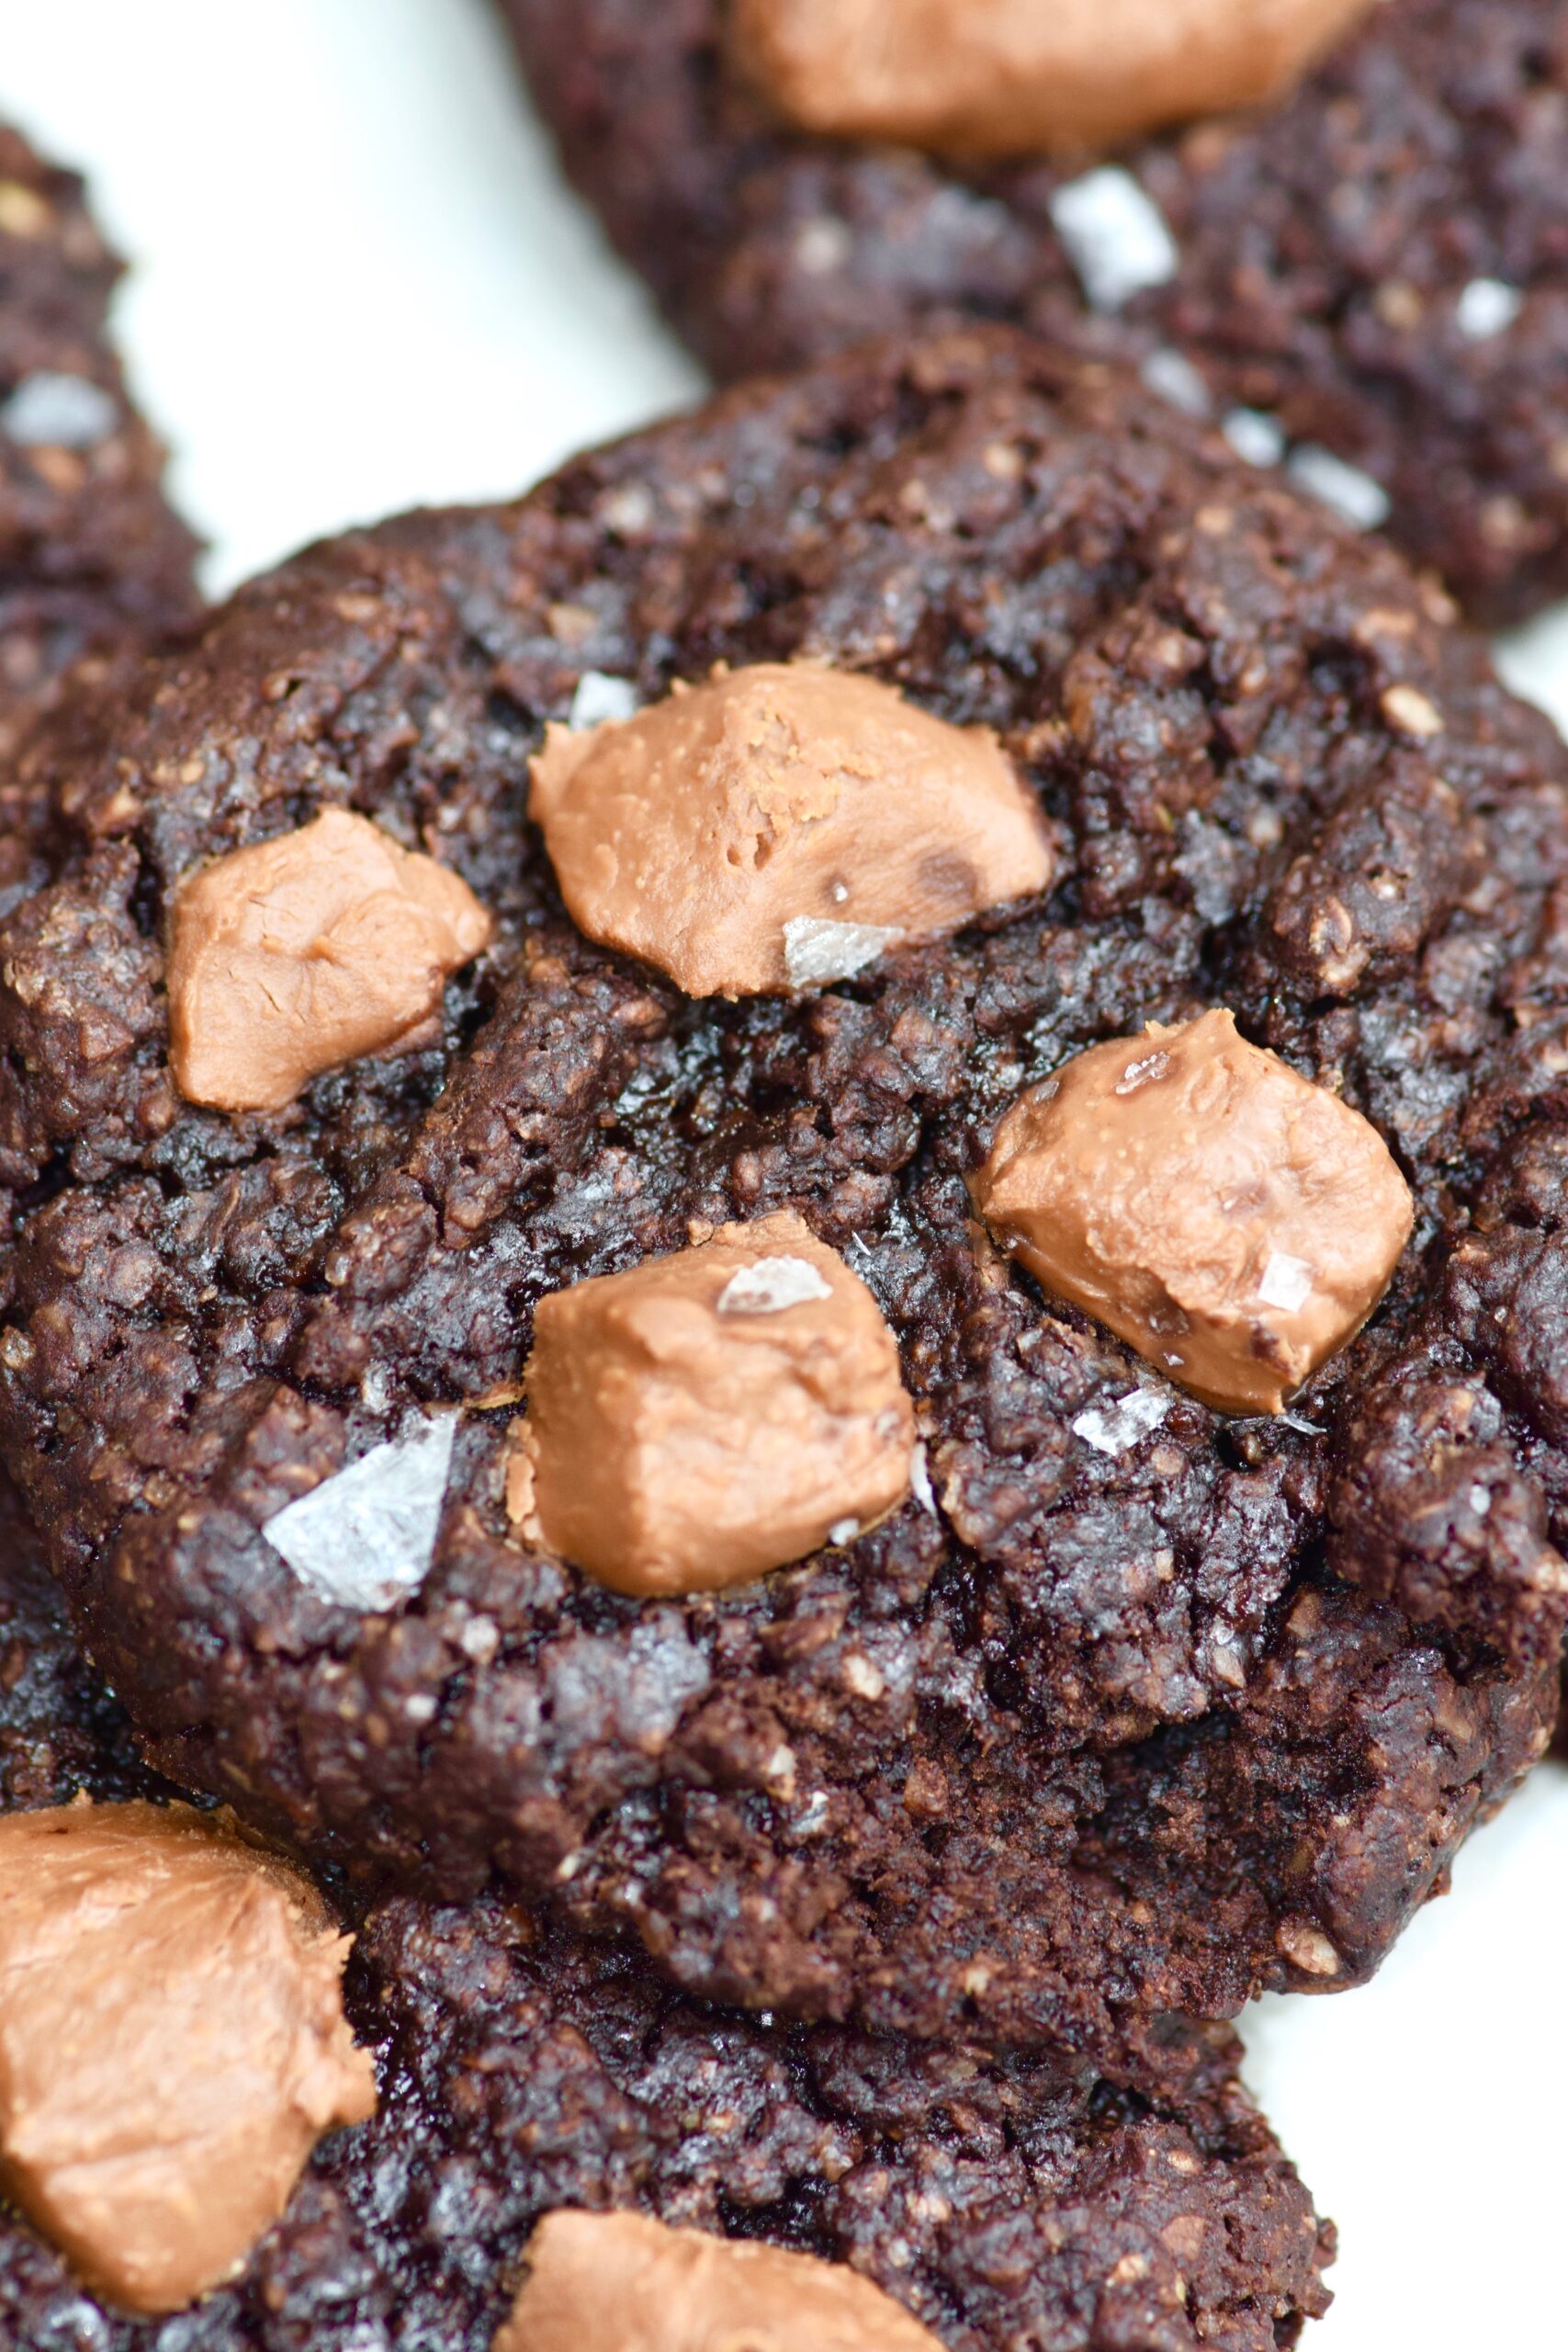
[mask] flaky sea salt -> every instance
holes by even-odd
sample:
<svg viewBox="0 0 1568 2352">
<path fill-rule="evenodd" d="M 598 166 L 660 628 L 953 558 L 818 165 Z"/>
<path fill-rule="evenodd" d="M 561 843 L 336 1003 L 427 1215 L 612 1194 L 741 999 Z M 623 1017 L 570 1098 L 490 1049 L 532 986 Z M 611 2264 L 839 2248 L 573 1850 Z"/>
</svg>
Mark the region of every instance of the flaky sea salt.
<svg viewBox="0 0 1568 2352">
<path fill-rule="evenodd" d="M 801 917 L 787 922 L 784 927 L 785 966 L 791 986 L 800 988 L 850 978 L 859 973 L 903 936 L 897 928 L 831 921 L 824 918 Z"/>
<path fill-rule="evenodd" d="M 717 1298 L 717 1311 L 722 1315 L 778 1313 L 807 1303 L 829 1299 L 832 1290 L 815 1265 L 807 1260 L 785 1255 L 765 1259 L 733 1274 Z"/>
<path fill-rule="evenodd" d="M 1304 1305 L 1314 1287 L 1314 1271 L 1308 1262 L 1287 1253 L 1276 1250 L 1271 1252 L 1258 1286 L 1258 1296 L 1264 1305 L 1293 1314 Z"/>
<path fill-rule="evenodd" d="M 23 379 L 0 410 L 0 431 L 15 443 L 26 447 L 55 447 L 78 450 L 92 447 L 108 436 L 118 424 L 118 410 L 111 394 L 89 379 L 63 373 L 39 372 Z"/>
<path fill-rule="evenodd" d="M 1369 531 L 1380 527 L 1387 519 L 1392 506 L 1387 492 L 1371 476 L 1315 444 L 1303 444 L 1292 450 L 1287 461 L 1287 472 L 1298 487 L 1357 528 Z"/>
<path fill-rule="evenodd" d="M 653 492 L 646 483 L 629 482 L 615 486 L 600 499 L 597 509 L 598 517 L 605 528 L 626 539 L 637 539 L 650 530 L 657 517 L 658 509 Z"/>
<path fill-rule="evenodd" d="M 1161 346 L 1149 353 L 1142 364 L 1140 374 L 1146 388 L 1186 414 L 1201 418 L 1211 414 L 1212 401 L 1205 379 L 1194 363 L 1179 351 L 1168 346 Z"/>
<path fill-rule="evenodd" d="M 383 1609 L 422 1586 L 433 1561 L 459 1415 L 446 1410 L 418 1417 L 399 1438 L 375 1448 L 265 1522 L 263 1533 L 302 1583 L 330 1601 L 364 1611 Z"/>
<path fill-rule="evenodd" d="M 1165 1421 L 1170 1408 L 1170 1398 L 1148 1388 L 1138 1387 L 1107 1407 L 1091 1408 L 1072 1421 L 1073 1432 L 1094 1450 L 1112 1459 L 1120 1456 Z"/>
<path fill-rule="evenodd" d="M 812 1792 L 792 1824 L 793 1835 L 799 1839 L 818 1836 L 829 1824 L 830 1803 L 828 1792 L 819 1790 Z"/>
<path fill-rule="evenodd" d="M 1052 219 L 1093 310 L 1115 312 L 1138 292 L 1168 283 L 1177 273 L 1180 256 L 1168 224 L 1153 199 L 1128 172 L 1116 166 L 1102 166 L 1058 188 L 1049 202 Z"/>
<path fill-rule="evenodd" d="M 1456 304 L 1455 320 L 1461 333 L 1471 341 L 1486 341 L 1504 332 L 1517 321 L 1523 305 L 1523 296 L 1517 288 L 1502 280 L 1484 277 L 1472 279 L 1463 289 Z"/>
<path fill-rule="evenodd" d="M 575 730 L 584 730 L 607 722 L 624 722 L 635 717 L 641 706 L 636 684 L 629 680 L 590 669 L 581 675 L 576 687 L 569 717 L 569 726 Z"/>
<path fill-rule="evenodd" d="M 830 276 L 845 267 L 852 254 L 854 244 L 853 232 L 845 220 L 831 215 L 817 215 L 804 222 L 795 237 L 795 257 L 797 267 L 807 277 Z"/>
<path fill-rule="evenodd" d="M 923 1442 L 917 1442 L 911 1453 L 909 1467 L 910 1488 L 919 1507 L 933 1518 L 938 1515 L 936 1501 L 930 1475 L 927 1449 Z"/>
<path fill-rule="evenodd" d="M 1277 465 L 1284 456 L 1287 444 L 1286 435 L 1279 422 L 1266 412 L 1244 407 L 1232 410 L 1223 418 L 1222 430 L 1232 448 L 1248 464 L 1261 468 Z"/>
</svg>

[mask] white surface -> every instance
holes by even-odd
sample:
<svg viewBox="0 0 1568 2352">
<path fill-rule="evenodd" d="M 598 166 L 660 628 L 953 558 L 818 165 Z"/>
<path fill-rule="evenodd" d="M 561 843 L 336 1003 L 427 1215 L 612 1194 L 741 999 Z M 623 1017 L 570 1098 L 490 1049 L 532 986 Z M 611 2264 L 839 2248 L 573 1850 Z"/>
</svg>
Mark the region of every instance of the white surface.
<svg viewBox="0 0 1568 2352">
<path fill-rule="evenodd" d="M 176 492 L 212 543 L 209 584 L 220 589 L 303 539 L 412 503 L 511 493 L 575 447 L 679 403 L 698 380 L 555 179 L 481 0 L 0 0 L 0 107 L 92 173 L 99 211 L 140 266 L 120 316 L 140 390 L 177 451 Z M 1568 2342 L 1552 2263 L 1568 2205 L 1568 1775 L 1549 1771 L 1461 1858 L 1454 1895 L 1427 1913 L 1371 1990 L 1341 1997 L 1268 2003 L 1249 2023 L 1252 2082 L 1343 2238 L 1335 2312 L 1308 2340 L 1317 2352 L 1537 2352 Z M 1568 718 L 1568 614 L 1555 615 L 1509 649 L 1517 682 Z"/>
<path fill-rule="evenodd" d="M 405 506 L 511 494 L 576 448 L 682 403 L 701 384 L 695 368 L 657 328 L 639 286 L 605 264 L 596 229 L 559 187 L 547 143 L 525 118 L 504 41 L 483 0 L 0 0 L 0 104 L 61 157 L 89 170 L 99 216 L 138 267 L 121 300 L 120 326 L 141 394 L 175 449 L 174 491 L 212 546 L 207 582 L 217 592 L 310 538 Z"/>
</svg>

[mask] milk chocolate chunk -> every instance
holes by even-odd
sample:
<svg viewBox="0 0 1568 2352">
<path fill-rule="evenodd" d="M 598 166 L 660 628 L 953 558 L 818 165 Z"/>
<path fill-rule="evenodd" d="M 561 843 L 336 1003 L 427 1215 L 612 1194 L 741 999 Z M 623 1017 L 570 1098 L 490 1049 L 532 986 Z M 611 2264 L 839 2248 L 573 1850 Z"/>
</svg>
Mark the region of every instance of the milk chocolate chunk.
<svg viewBox="0 0 1568 2352">
<path fill-rule="evenodd" d="M 739 1584 L 853 1535 L 894 1508 L 908 1489 L 915 1428 L 894 1340 L 869 1290 L 795 1213 L 721 1227 L 709 1240 L 615 1275 L 586 1280 L 540 1301 L 511 1493 L 513 1512 L 534 1539 L 613 1589 L 636 1596 L 689 1593 Z"/>
<path fill-rule="evenodd" d="M 185 877 L 174 899 L 167 971 L 171 1060 L 176 1083 L 186 1099 L 231 1112 L 280 1110 L 315 1076 L 362 1056 L 406 1050 L 429 1040 L 446 980 L 483 949 L 491 935 L 491 918 L 462 879 L 425 854 L 406 851 L 371 820 L 332 808 L 295 832 L 226 855 Z"/>
<path fill-rule="evenodd" d="M 353 2047 L 339 1987 L 348 1950 L 308 1882 L 186 1807 L 130 1804 L 73 1806 L 0 1818 L 0 2188 L 62 2251 L 93 2291 L 135 2312 L 176 2311 L 231 2275 L 282 2211 L 317 2139 L 336 2126 L 367 2120 L 376 2108 L 372 2056 Z"/>
<path fill-rule="evenodd" d="M 1001 156 L 1094 150 L 1185 119 L 1255 106 L 1280 95 L 1367 9 L 1369 0 L 734 0 L 733 38 L 740 70 L 787 119 L 814 133 Z"/>
<path fill-rule="evenodd" d="M 1083 1307 L 1204 1402 L 1235 1413 L 1280 1412 L 1287 1396 L 1352 1337 L 1382 1296 L 1412 1230 L 1413 1197 L 1381 1136 L 1357 1112 L 1238 1035 L 1230 1012 L 1217 1009 L 1190 1023 L 1089 1048 L 1021 1099 L 1000 1125 L 988 1159 L 970 1181 L 974 1200 L 992 1232 L 1051 1292 Z"/>
<path fill-rule="evenodd" d="M 568 908 L 592 938 L 655 964 L 691 996 L 738 996 L 818 988 L 852 976 L 890 947 L 947 934 L 987 908 L 1044 888 L 1052 859 L 1034 799 L 990 730 L 936 719 L 883 683 L 799 662 L 750 666 L 675 692 L 633 718 L 577 733 L 553 726 L 533 765 L 532 801 Z"/>
<path fill-rule="evenodd" d="M 536 2227 L 526 2252 L 528 2272 L 511 2316 L 495 2337 L 491 2352 L 942 2352 L 942 2341 L 883 2290 L 847 2267 L 755 2240 L 727 2239 L 626 2212 L 601 2213 L 569 2211 L 550 2214 Z"/>
</svg>

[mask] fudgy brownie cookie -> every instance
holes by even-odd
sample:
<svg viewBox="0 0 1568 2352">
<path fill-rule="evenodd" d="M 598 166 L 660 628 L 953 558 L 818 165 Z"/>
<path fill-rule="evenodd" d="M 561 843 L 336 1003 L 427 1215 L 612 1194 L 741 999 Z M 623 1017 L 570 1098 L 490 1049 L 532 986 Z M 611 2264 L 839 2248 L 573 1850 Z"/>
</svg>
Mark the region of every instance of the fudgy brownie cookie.
<svg viewBox="0 0 1568 2352">
<path fill-rule="evenodd" d="M 106 330 L 107 305 L 120 266 L 86 212 L 80 180 L 42 162 L 17 132 L 0 125 L 0 760 L 7 758 L 26 721 L 71 663 L 146 640 L 190 617 L 197 605 L 191 569 L 196 544 L 161 495 L 162 449 L 131 406 Z M 15 885 L 23 853 L 8 845 L 0 866 L 0 886 Z M 6 832 L 14 832 L 17 812 L 2 803 Z"/>
<path fill-rule="evenodd" d="M 1164 2011 L 1223 2016 L 1264 1984 L 1338 1987 L 1364 1975 L 1548 1737 L 1562 1624 L 1562 1239 L 1550 1195 L 1563 1108 L 1564 752 L 1403 568 L 1111 373 L 996 330 L 841 359 L 579 461 L 513 508 L 413 517 L 318 548 L 244 592 L 125 692 L 73 698 L 32 746 L 24 781 L 55 801 L 54 877 L 4 924 L 0 1126 L 14 1204 L 0 1358 L 3 1439 L 92 1647 L 164 1770 L 321 1854 L 470 1894 L 498 1871 L 592 1928 L 634 1927 L 668 1975 L 705 1996 L 909 2031 L 1149 2052 Z M 558 722 L 628 706 L 733 715 L 763 669 L 807 654 L 948 725 L 1049 842 L 1050 885 L 925 945 L 811 918 L 806 945 L 853 934 L 855 978 L 700 1000 L 570 921 L 528 806 L 536 754 L 554 825 L 586 776 Z M 1236 1015 L 1249 1057 L 1396 1162 L 1416 1220 L 1384 1302 L 1279 1414 L 1217 1411 L 998 1254 L 967 1192 L 1006 1115 L 1081 1047 L 1222 1007 Z M 633 1348 L 651 1261 L 679 1251 L 682 1328 L 726 1336 L 716 1375 L 787 1383 L 783 1316 L 859 1318 L 867 1351 L 840 1425 L 874 1449 L 908 1408 L 925 1454 L 804 1562 L 724 1589 L 616 1590 L 552 1555 L 552 1496 L 517 1429 L 538 1301 L 572 1284 L 593 1347 Z M 689 1442 L 692 1397 L 668 1389 L 659 1444 L 641 1420 L 579 1466 L 615 1507 Z M 731 1272 L 723 1225 L 770 1218 L 778 1266 Z M 380 1053 L 365 1048 L 367 940 L 383 937 Z M 794 853 L 762 842 L 735 888 L 764 893 Z M 571 886 L 595 924 L 617 921 L 592 857 Z M 175 1077 L 200 1066 L 204 1092 L 288 1108 L 198 1108 Z M 302 960 L 265 956 L 257 905 Z M 931 846 L 932 888 L 976 871 Z M 308 1078 L 322 1033 L 355 1058 Z M 886 1401 L 885 1321 L 906 1396 Z M 182 974 L 171 1068 L 169 943 Z M 1311 1273 L 1288 1249 L 1269 1284 Z M 741 709 L 741 749 L 773 740 Z"/>
<path fill-rule="evenodd" d="M 770 2030 L 673 1996 L 632 1953 L 559 1936 L 492 1900 L 465 1913 L 395 1900 L 348 1918 L 362 1930 L 346 1984 L 348 2016 L 361 2042 L 378 2047 L 381 2107 L 374 2122 L 327 2141 L 240 2278 L 176 2322 L 182 2352 L 487 2351 L 516 2284 L 520 2256 L 540 2214 L 562 2207 L 622 2210 L 855 2265 L 959 2352 L 1012 2345 L 1028 2327 L 1066 2352 L 1178 2352 L 1204 2343 L 1234 2352 L 1276 2352 L 1327 2301 L 1321 2277 L 1334 2241 L 1236 2080 L 1237 2046 L 1225 2029 L 1171 2029 L 1164 2095 L 1056 2077 L 1045 2064 L 874 2042 L 838 2030 Z M 7 1518 L 0 1557 L 0 1809 L 159 1792 L 135 1762 L 122 1720 L 72 1651 L 28 1528 Z M 54 2352 L 66 2344 L 122 2352 L 169 2341 L 169 2323 L 120 2317 L 86 2296 L 61 2257 L 0 2206 L 0 2328 L 10 2352 Z M 11 1670 L 18 1643 L 33 1663 L 30 1682 Z"/>
<path fill-rule="evenodd" d="M 1266 460 L 1290 452 L 1301 480 L 1388 527 L 1417 561 L 1437 566 L 1477 616 L 1502 621 L 1568 590 L 1568 230 L 1560 193 L 1568 176 L 1568 38 L 1557 0 L 1391 0 L 1337 40 L 1311 78 L 1251 118 L 1198 120 L 1099 157 L 978 161 L 792 128 L 734 54 L 743 0 L 503 0 L 532 84 L 573 178 L 689 340 L 722 378 L 805 361 L 874 332 L 909 328 L 953 312 L 1016 321 L 1089 354 L 1132 356 L 1180 403 L 1227 420 L 1239 448 Z M 1086 9 L 1077 13 L 1126 83 L 1160 11 L 1139 10 L 1134 28 Z M 928 6 L 920 21 L 925 50 L 977 38 L 973 10 Z M 802 4 L 777 12 L 839 31 L 833 10 Z M 1055 12 L 1013 11 L 1051 35 Z"/>
</svg>

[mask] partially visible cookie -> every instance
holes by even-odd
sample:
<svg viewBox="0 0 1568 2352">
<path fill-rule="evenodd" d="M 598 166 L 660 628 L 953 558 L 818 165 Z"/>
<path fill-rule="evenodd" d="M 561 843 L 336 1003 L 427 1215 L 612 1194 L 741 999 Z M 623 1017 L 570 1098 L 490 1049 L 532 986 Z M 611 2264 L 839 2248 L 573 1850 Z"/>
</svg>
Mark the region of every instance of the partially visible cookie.
<svg viewBox="0 0 1568 2352">
<path fill-rule="evenodd" d="M 533 2229 L 549 2211 L 615 2209 L 850 2264 L 954 2352 L 1005 2352 L 1026 2324 L 1065 2352 L 1280 2352 L 1328 2301 L 1322 2279 L 1335 2240 L 1236 2079 L 1239 2047 L 1225 2029 L 1168 2025 L 1160 2066 L 1140 2092 L 972 2050 L 924 2051 L 837 2031 L 780 2031 L 672 1996 L 637 1952 L 550 1932 L 522 1911 L 489 1900 L 466 1912 L 397 1901 L 344 1916 L 361 1932 L 345 1988 L 350 2024 L 379 2054 L 380 2109 L 374 2122 L 328 2139 L 242 2274 L 177 2322 L 181 2352 L 481 2352 L 509 2312 Z M 120 1715 L 70 1646 L 27 1527 L 0 1498 L 0 1810 L 161 1792 L 134 1762 Z M 135 2321 L 89 2301 L 63 2259 L 20 2222 L 0 2215 L 0 2335 L 9 2352 L 49 2352 L 83 2339 L 97 2352 L 152 2352 L 167 2323 Z"/>
<path fill-rule="evenodd" d="M 197 605 L 191 571 L 197 543 L 164 500 L 162 447 L 131 404 L 107 331 L 107 304 L 121 266 L 92 220 L 79 178 L 43 161 L 17 131 L 0 125 L 0 762 L 63 671 L 85 656 L 102 656 L 156 637 L 191 617 Z M 0 824 L 12 832 L 19 813 L 0 796 Z M 0 886 L 14 879 L 7 864 L 0 863 Z"/>
<path fill-rule="evenodd" d="M 863 2040 L 840 2030 L 780 2032 L 670 1998 L 638 1961 L 603 1946 L 552 1943 L 523 1915 L 487 1902 L 468 1912 L 402 1904 L 374 1913 L 363 1930 L 348 1988 L 350 2018 L 379 2045 L 382 2110 L 377 2122 L 328 2142 L 243 2274 L 180 2322 L 181 2352 L 357 2352 L 367 2342 L 428 2352 L 483 2352 L 510 2310 L 533 2229 L 549 2211 L 622 2210 L 687 2228 L 786 2246 L 853 2269 L 955 2352 L 1008 2352 L 1026 2325 L 1066 2352 L 1280 2352 L 1327 2302 L 1322 2278 L 1334 2240 L 1235 2079 L 1239 2048 L 1225 2030 L 1184 2030 L 1189 2086 L 1174 2105 L 1090 2083 L 1056 2083 L 1039 2064 Z M 0 2327 L 12 2352 L 51 2352 L 85 2303 L 61 2259 L 17 2225 L 0 2222 Z M 145 2352 L 157 2327 L 101 2314 L 92 2321 L 99 2352 Z"/>
<path fill-rule="evenodd" d="M 1568 249 L 1561 192 L 1568 175 L 1568 38 L 1557 0 L 1396 0 L 1337 40 L 1311 79 L 1254 115 L 1157 133 L 1108 157 L 978 163 L 791 129 L 737 59 L 730 27 L 756 18 L 723 0 L 502 0 L 538 102 L 559 140 L 567 169 L 691 342 L 722 378 L 802 362 L 862 337 L 957 314 L 1019 322 L 1089 354 L 1131 357 L 1182 404 L 1225 420 L 1248 457 L 1285 456 L 1304 485 L 1388 527 L 1415 560 L 1436 566 L 1478 617 L 1509 619 L 1568 590 Z M 932 39 L 964 37 L 966 11 L 931 7 Z M 1103 40 L 1119 64 L 1137 31 L 1118 33 L 1113 9 Z"/>
<path fill-rule="evenodd" d="M 197 601 L 191 570 L 197 544 L 162 493 L 163 450 L 130 404 L 107 330 L 107 305 L 121 266 L 92 220 L 79 177 L 45 162 L 16 130 L 0 124 L 0 770 L 73 663 L 98 680 L 104 657 L 133 650 L 194 616 Z M 62 1603 L 47 1576 L 21 1501 L 8 1479 L 0 1479 L 0 1805 L 35 1804 L 67 1796 L 90 1774 L 107 1795 L 140 1793 L 148 1782 L 118 1712 L 86 1673 L 64 1629 Z M 0 782 L 0 889 L 14 893 L 28 871 L 30 836 L 46 822 L 47 797 L 18 789 L 11 775 Z"/>
</svg>

